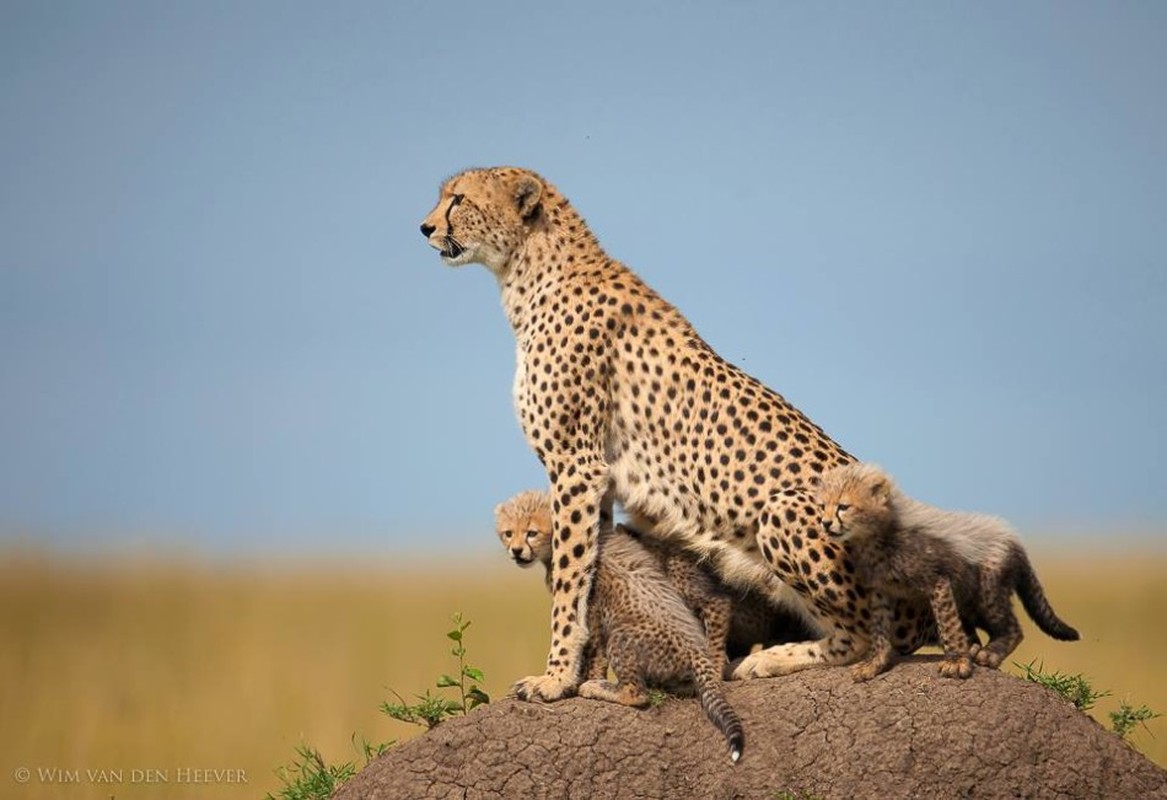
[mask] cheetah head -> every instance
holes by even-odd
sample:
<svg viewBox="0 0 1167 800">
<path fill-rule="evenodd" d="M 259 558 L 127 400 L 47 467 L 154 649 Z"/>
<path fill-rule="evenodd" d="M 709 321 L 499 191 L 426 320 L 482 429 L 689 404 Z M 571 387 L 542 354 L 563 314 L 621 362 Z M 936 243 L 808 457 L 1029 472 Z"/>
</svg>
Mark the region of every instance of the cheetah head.
<svg viewBox="0 0 1167 800">
<path fill-rule="evenodd" d="M 823 476 L 818 496 L 823 509 L 822 525 L 828 535 L 839 540 L 867 537 L 885 529 L 894 522 L 894 509 L 892 503 L 893 482 L 889 475 L 876 465 L 859 463 L 837 467 Z"/>
<path fill-rule="evenodd" d="M 515 253 L 520 249 L 533 228 L 540 221 L 546 184 L 537 174 L 520 168 L 498 167 L 467 170 L 445 181 L 441 188 L 438 202 L 419 227 L 431 246 L 438 250 L 443 261 L 452 267 L 479 262 L 500 277 Z"/>
<path fill-rule="evenodd" d="M 528 491 L 516 495 L 495 508 L 496 532 L 502 544 L 516 564 L 525 568 L 537 562 L 546 565 L 550 564 L 552 553 L 552 527 L 550 511 L 550 501 L 546 492 Z"/>
</svg>

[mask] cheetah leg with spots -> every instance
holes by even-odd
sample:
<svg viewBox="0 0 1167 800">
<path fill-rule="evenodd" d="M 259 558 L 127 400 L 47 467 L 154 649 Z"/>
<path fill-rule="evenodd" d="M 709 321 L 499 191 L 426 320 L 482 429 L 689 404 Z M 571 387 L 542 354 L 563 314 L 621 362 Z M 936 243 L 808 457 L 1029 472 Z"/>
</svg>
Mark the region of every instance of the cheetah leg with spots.
<svg viewBox="0 0 1167 800">
<path fill-rule="evenodd" d="M 582 684 L 578 693 L 582 697 L 636 707 L 648 706 L 649 700 L 645 678 L 644 660 L 639 654 L 640 643 L 635 633 L 628 631 L 619 631 L 606 642 L 609 663 L 616 678 L 615 682 L 604 680 L 590 680 Z"/>
<path fill-rule="evenodd" d="M 759 517 L 757 541 L 763 556 L 781 580 L 802 596 L 820 629 L 827 635 L 816 641 L 778 645 L 749 655 L 734 669 L 733 677 L 741 679 L 782 675 L 817 666 L 851 664 L 867 650 L 870 642 L 870 593 L 857 582 L 854 563 L 845 544 L 827 541 L 821 527 L 822 509 L 811 491 L 791 489 L 774 496 Z"/>
<path fill-rule="evenodd" d="M 930 594 L 930 601 L 944 650 L 944 658 L 938 670 L 942 676 L 962 679 L 970 677 L 973 671 L 972 660 L 969 655 L 970 643 L 966 635 L 964 625 L 960 617 L 952 590 L 951 583 L 947 578 L 941 578 L 935 583 Z"/>
<path fill-rule="evenodd" d="M 587 681 L 602 680 L 608 677 L 608 660 L 606 654 L 605 645 L 599 632 L 589 618 L 589 636 L 584 650 L 585 666 L 584 674 Z"/>
<path fill-rule="evenodd" d="M 611 503 L 608 471 L 600 459 L 577 454 L 570 458 L 547 462 L 552 488 L 552 528 L 553 532 L 551 644 L 545 674 L 521 679 L 513 687 L 519 699 L 552 701 L 564 698 L 576 691 L 585 666 L 584 650 L 588 639 L 588 601 L 593 583 L 596 552 L 602 519 L 611 520 Z"/>
<path fill-rule="evenodd" d="M 890 636 L 892 621 L 892 612 L 890 600 L 881 592 L 876 592 L 871 599 L 871 643 L 867 658 L 851 667 L 851 673 L 854 681 L 866 681 L 875 677 L 890 667 L 894 659 L 894 651 Z"/>
<path fill-rule="evenodd" d="M 973 655 L 977 664 L 991 668 L 997 668 L 1007 655 L 1013 652 L 1023 639 L 1023 633 L 1011 605 L 1012 588 L 1002 584 L 1001 575 L 988 569 L 982 575 L 981 583 L 982 603 L 989 640 L 983 647 L 979 647 Z"/>
<path fill-rule="evenodd" d="M 964 633 L 968 640 L 969 644 L 969 655 L 974 656 L 981 646 L 979 634 L 975 625 L 966 621 L 963 624 Z"/>
</svg>

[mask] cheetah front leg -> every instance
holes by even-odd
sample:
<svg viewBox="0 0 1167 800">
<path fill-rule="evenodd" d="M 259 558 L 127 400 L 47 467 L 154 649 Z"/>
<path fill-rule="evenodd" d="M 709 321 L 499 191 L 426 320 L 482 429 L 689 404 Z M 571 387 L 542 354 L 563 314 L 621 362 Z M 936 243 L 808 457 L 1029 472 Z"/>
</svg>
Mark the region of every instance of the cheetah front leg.
<svg viewBox="0 0 1167 800">
<path fill-rule="evenodd" d="M 964 679 L 971 676 L 973 669 L 970 653 L 970 642 L 965 631 L 965 626 L 960 617 L 950 582 L 947 578 L 939 578 L 933 587 L 930 596 L 931 605 L 944 651 L 944 657 L 939 669 L 941 676 Z"/>
<path fill-rule="evenodd" d="M 582 456 L 548 463 L 552 489 L 552 528 L 553 532 L 551 644 L 545 674 L 521 679 L 513 687 L 519 699 L 553 701 L 573 694 L 579 685 L 585 659 L 583 650 L 588 639 L 587 614 L 588 599 L 592 588 L 601 516 L 611 520 L 608 472 L 601 461 Z"/>
</svg>

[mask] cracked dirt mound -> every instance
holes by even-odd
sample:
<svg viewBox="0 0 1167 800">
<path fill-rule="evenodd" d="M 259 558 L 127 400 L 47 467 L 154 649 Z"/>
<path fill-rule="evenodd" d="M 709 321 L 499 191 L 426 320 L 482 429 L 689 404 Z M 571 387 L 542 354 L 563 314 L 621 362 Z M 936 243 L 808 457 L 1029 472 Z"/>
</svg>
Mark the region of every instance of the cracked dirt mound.
<svg viewBox="0 0 1167 800">
<path fill-rule="evenodd" d="M 743 719 L 747 740 L 741 763 L 731 766 L 723 741 L 692 699 L 671 699 L 658 708 L 640 711 L 595 701 L 572 699 L 548 705 L 499 700 L 385 753 L 340 789 L 337 798 L 470 798 L 776 798 L 786 791 L 821 798 L 1054 798 L 1167 798 L 1167 773 L 1047 689 L 1006 674 L 981 669 L 968 681 L 940 679 L 933 659 L 915 657 L 867 684 L 854 684 L 845 669 L 812 670 L 781 678 L 727 684 L 727 696 Z"/>
</svg>

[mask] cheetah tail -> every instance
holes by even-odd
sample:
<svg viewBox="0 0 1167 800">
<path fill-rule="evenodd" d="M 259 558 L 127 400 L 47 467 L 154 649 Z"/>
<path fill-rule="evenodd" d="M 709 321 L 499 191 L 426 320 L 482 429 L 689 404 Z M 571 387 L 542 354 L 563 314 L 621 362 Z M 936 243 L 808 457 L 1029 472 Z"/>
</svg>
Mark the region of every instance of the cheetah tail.
<svg viewBox="0 0 1167 800">
<path fill-rule="evenodd" d="M 725 698 L 721 682 L 711 661 L 703 651 L 694 655 L 693 664 L 695 682 L 701 705 L 710 721 L 721 731 L 727 742 L 730 752 L 731 761 L 736 764 L 740 758 L 744 747 L 744 736 L 741 720 Z"/>
<path fill-rule="evenodd" d="M 1026 611 L 1042 631 L 1056 639 L 1066 641 L 1075 641 L 1080 638 L 1078 631 L 1060 619 L 1053 610 L 1045 595 L 1041 585 L 1026 554 L 1018 549 L 1015 553 L 1019 563 L 1017 583 L 1017 592 Z"/>
</svg>

